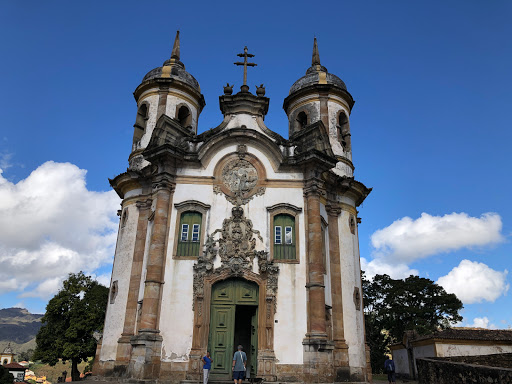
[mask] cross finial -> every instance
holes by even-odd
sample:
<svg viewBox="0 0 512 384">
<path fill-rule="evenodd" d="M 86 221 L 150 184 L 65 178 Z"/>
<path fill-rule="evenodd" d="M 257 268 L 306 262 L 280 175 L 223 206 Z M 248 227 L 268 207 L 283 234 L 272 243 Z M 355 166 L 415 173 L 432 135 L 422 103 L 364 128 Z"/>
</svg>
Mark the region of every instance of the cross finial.
<svg viewBox="0 0 512 384">
<path fill-rule="evenodd" d="M 249 88 L 247 85 L 247 69 L 248 65 L 253 67 L 258 65 L 257 64 L 248 62 L 247 59 L 248 58 L 254 57 L 256 55 L 250 54 L 248 52 L 247 46 L 245 46 L 244 49 L 244 53 L 237 54 L 238 57 L 243 57 L 245 61 L 241 62 L 236 62 L 233 64 L 238 65 L 243 65 L 244 67 L 244 78 L 243 85 L 241 88 L 242 90 L 247 92 Z"/>
</svg>

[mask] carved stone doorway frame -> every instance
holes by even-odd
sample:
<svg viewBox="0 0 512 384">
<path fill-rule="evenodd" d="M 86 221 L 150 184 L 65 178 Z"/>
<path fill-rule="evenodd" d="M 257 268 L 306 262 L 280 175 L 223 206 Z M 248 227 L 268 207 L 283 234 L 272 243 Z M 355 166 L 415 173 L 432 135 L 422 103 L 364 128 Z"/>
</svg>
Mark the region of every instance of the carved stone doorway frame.
<svg viewBox="0 0 512 384">
<path fill-rule="evenodd" d="M 194 321 L 192 347 L 190 354 L 189 369 L 187 377 L 191 380 L 199 380 L 202 370 L 201 358 L 206 352 L 208 348 L 208 339 L 210 328 L 210 318 L 212 286 L 216 283 L 231 278 L 241 278 L 255 283 L 259 286 L 258 319 L 258 366 L 256 375 L 263 378 L 267 381 L 276 381 L 276 375 L 274 346 L 274 318 L 276 303 L 276 298 L 274 294 L 269 294 L 272 290 L 267 290 L 268 280 L 268 274 L 257 274 L 246 269 L 235 274 L 226 269 L 219 271 L 215 271 L 203 277 L 203 294 L 194 296 Z"/>
</svg>

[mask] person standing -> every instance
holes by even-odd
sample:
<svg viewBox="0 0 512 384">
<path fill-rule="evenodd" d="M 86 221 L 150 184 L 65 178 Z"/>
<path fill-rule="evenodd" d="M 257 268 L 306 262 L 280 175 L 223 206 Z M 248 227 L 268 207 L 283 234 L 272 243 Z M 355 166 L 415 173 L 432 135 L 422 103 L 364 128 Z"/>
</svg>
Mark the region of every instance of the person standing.
<svg viewBox="0 0 512 384">
<path fill-rule="evenodd" d="M 203 384 L 207 384 L 208 383 L 209 375 L 211 368 L 211 364 L 213 361 L 213 359 L 211 359 L 210 353 L 211 352 L 207 351 L 205 356 L 203 358 L 202 356 L 203 368 Z"/>
<path fill-rule="evenodd" d="M 385 372 L 386 372 L 388 376 L 388 380 L 389 384 L 395 383 L 396 382 L 395 375 L 395 365 L 393 360 L 392 360 L 390 355 L 388 355 L 388 359 L 385 361 L 384 366 Z"/>
<path fill-rule="evenodd" d="M 242 345 L 238 345 L 237 351 L 235 353 L 233 357 L 233 363 L 232 367 L 233 373 L 233 379 L 235 384 L 241 384 L 245 377 L 247 358 L 246 353 L 242 351 L 243 349 Z"/>
</svg>

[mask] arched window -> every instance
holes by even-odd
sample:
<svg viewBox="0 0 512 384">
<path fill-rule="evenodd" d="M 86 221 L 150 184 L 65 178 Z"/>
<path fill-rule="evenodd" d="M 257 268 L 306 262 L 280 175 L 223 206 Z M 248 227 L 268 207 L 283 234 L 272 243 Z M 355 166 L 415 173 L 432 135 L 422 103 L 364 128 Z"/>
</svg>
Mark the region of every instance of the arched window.
<svg viewBox="0 0 512 384">
<path fill-rule="evenodd" d="M 148 105 L 144 102 L 139 108 L 137 112 L 136 121 L 134 125 L 134 129 L 133 142 L 134 144 L 138 142 L 142 137 L 145 132 L 148 118 Z"/>
<path fill-rule="evenodd" d="M 182 126 L 187 128 L 191 127 L 192 120 L 192 116 L 188 107 L 183 105 L 179 107 L 177 114 L 177 119 Z"/>
<path fill-rule="evenodd" d="M 180 218 L 178 243 L 176 256 L 199 256 L 201 237 L 202 213 L 191 211 L 186 211 L 181 214 Z"/>
<path fill-rule="evenodd" d="M 348 119 L 346 115 L 343 111 L 340 111 L 338 119 L 338 123 L 337 127 L 338 131 L 338 139 L 339 141 L 342 145 L 345 150 L 346 151 L 350 151 L 351 144 L 350 137 L 350 131 Z"/>
<path fill-rule="evenodd" d="M 307 114 L 303 111 L 299 113 L 298 114 L 296 119 L 297 123 L 297 130 L 303 129 L 303 128 L 307 126 L 308 122 Z"/>
<path fill-rule="evenodd" d="M 283 260 L 296 260 L 296 250 L 295 219 L 293 216 L 286 214 L 279 214 L 274 216 L 273 231 L 274 235 L 273 240 L 274 245 L 273 249 L 274 253 L 273 258 Z"/>
</svg>

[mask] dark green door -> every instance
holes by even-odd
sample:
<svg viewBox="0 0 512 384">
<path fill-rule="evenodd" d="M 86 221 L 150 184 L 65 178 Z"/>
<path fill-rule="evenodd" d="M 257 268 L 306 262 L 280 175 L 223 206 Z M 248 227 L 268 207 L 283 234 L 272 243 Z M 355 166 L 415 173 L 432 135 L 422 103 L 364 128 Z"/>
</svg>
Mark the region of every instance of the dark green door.
<svg viewBox="0 0 512 384">
<path fill-rule="evenodd" d="M 257 371 L 257 330 L 258 288 L 257 284 L 242 279 L 228 279 L 215 284 L 212 288 L 209 342 L 208 348 L 210 349 L 214 361 L 211 372 L 212 378 L 229 379 L 232 371 L 232 358 L 238 344 L 242 344 L 248 358 L 248 366 L 251 376 L 255 376 Z"/>
<path fill-rule="evenodd" d="M 229 375 L 231 371 L 231 365 L 233 345 L 233 338 L 235 307 L 234 305 L 212 305 L 211 312 L 211 320 L 210 327 L 215 330 L 210 345 L 212 357 L 214 361 L 212 372 L 221 375 Z"/>
</svg>

